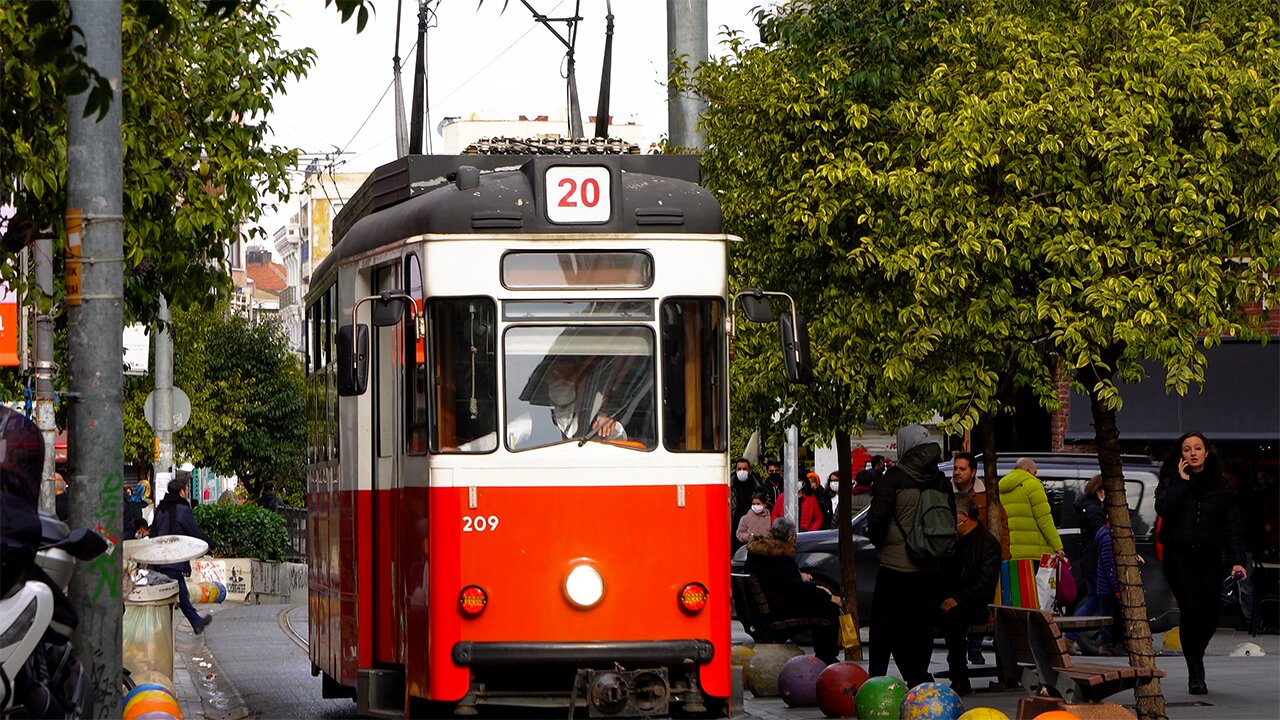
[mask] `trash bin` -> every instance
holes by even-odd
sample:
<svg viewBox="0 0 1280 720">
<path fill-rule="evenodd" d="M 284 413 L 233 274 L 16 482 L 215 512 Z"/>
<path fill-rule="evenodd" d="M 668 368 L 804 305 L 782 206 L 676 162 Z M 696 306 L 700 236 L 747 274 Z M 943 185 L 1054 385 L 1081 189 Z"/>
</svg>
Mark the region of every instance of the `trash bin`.
<svg viewBox="0 0 1280 720">
<path fill-rule="evenodd" d="M 173 678 L 174 656 L 173 607 L 177 599 L 178 589 L 177 582 L 155 572 L 146 574 L 147 581 L 160 580 L 143 585 L 135 585 L 126 596 L 124 603 L 122 662 L 135 678 L 146 671 L 158 672 L 169 678 Z"/>
<path fill-rule="evenodd" d="M 129 574 L 135 581 L 126 588 L 122 656 L 123 664 L 134 677 L 151 670 L 172 679 L 174 658 L 173 610 L 177 600 L 179 582 L 155 571 L 145 570 Z M 205 541 L 183 535 L 170 535 L 161 537 L 129 540 L 124 543 L 125 562 L 132 564 L 168 564 L 185 562 L 203 555 L 209 548 Z"/>
</svg>

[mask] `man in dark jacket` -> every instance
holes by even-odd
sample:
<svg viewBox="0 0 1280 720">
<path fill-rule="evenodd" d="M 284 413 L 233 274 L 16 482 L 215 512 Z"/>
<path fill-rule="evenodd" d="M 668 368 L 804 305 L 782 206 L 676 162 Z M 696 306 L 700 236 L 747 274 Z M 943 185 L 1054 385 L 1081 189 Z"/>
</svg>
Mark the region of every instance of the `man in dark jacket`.
<svg viewBox="0 0 1280 720">
<path fill-rule="evenodd" d="M 870 627 L 870 676 L 886 676 L 891 653 L 909 688 L 933 680 L 928 668 L 932 652 L 932 624 L 940 599 L 941 564 L 935 559 L 918 559 L 908 553 L 906 540 L 915 525 L 917 510 L 923 490 L 936 490 L 945 494 L 954 513 L 954 498 L 951 483 L 936 467 L 941 457 L 941 446 L 929 440 L 927 431 L 922 426 L 914 425 L 899 429 L 897 440 L 899 461 L 875 483 L 868 518 L 868 536 L 879 552 L 880 566 L 876 576 Z"/>
<path fill-rule="evenodd" d="M 871 458 L 869 466 L 859 471 L 854 478 L 856 487 L 859 488 L 873 488 L 876 481 L 884 475 L 885 459 L 882 455 L 876 455 Z"/>
<path fill-rule="evenodd" d="M 948 651 L 947 657 L 952 689 L 960 695 L 972 693 L 966 659 L 968 629 L 971 625 L 985 623 L 988 616 L 988 604 L 993 600 L 1001 563 L 1001 548 L 999 542 L 980 523 L 981 511 L 974 499 L 965 492 L 956 496 L 957 520 L 957 538 L 955 555 L 947 565 L 947 596 L 940 605 L 942 615 L 940 623 L 943 629 Z"/>
<path fill-rule="evenodd" d="M 770 459 L 765 464 L 767 477 L 764 483 L 763 482 L 756 492 L 762 491 L 769 495 L 769 504 L 771 507 L 776 506 L 778 499 L 782 497 L 784 490 L 784 485 L 782 471 L 782 463 L 777 460 Z"/>
<path fill-rule="evenodd" d="M 151 529 L 151 538 L 167 535 L 183 535 L 198 538 L 212 545 L 212 541 L 197 525 L 188 500 L 190 477 L 190 472 L 179 471 L 174 479 L 169 482 L 167 493 L 156 509 Z M 185 562 L 166 565 L 155 565 L 151 568 L 178 582 L 179 606 L 196 634 L 201 634 L 212 620 L 211 613 L 201 617 L 191 602 L 185 578 L 191 571 L 190 562 Z"/>
</svg>

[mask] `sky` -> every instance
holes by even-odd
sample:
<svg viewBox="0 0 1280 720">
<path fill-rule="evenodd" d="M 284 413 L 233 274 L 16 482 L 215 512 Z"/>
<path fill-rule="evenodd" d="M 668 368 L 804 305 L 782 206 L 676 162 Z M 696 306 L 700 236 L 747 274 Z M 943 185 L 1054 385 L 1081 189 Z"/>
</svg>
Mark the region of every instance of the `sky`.
<svg viewBox="0 0 1280 720">
<path fill-rule="evenodd" d="M 395 158 L 392 58 L 396 43 L 397 0 L 373 0 L 376 12 L 362 33 L 356 34 L 354 19 L 343 25 L 336 9 L 319 0 L 280 0 L 279 36 L 285 48 L 312 47 L 318 56 L 307 76 L 276 97 L 268 123 L 274 133 L 273 142 L 319 157 L 321 166 L 334 161 L 336 172 L 367 172 Z M 428 100 L 434 146 L 440 143 L 434 128 L 446 117 L 509 119 L 547 115 L 555 120 L 565 112 L 564 45 L 517 0 L 431 0 L 435 16 L 427 37 Z M 653 141 L 666 135 L 666 0 L 613 0 L 614 32 L 610 112 L 616 123 L 631 121 L 644 125 Z M 584 125 L 597 106 L 605 30 L 606 0 L 529 0 L 537 11 L 551 17 L 567 17 L 580 2 L 576 62 L 580 103 Z M 774 0 L 708 0 L 709 52 L 718 55 L 719 36 L 726 25 L 754 39 L 753 10 Z M 399 42 L 406 113 L 411 107 L 418 1 L 404 0 Z M 269 235 L 283 224 L 283 212 L 268 212 L 261 224 Z M 565 36 L 565 23 L 552 23 Z"/>
</svg>

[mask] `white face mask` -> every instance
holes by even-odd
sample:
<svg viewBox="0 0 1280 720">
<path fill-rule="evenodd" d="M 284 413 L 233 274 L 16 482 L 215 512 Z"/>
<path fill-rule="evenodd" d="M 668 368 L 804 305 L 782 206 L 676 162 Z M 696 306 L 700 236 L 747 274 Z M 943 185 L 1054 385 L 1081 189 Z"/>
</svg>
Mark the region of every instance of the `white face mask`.
<svg viewBox="0 0 1280 720">
<path fill-rule="evenodd" d="M 572 404 L 576 398 L 576 388 L 571 382 L 555 376 L 549 376 L 547 380 L 547 395 L 549 400 L 556 406 L 566 406 Z"/>
<path fill-rule="evenodd" d="M 753 505 L 751 508 L 751 512 L 756 513 L 754 514 L 760 515 L 764 513 L 766 509 L 763 505 Z"/>
<path fill-rule="evenodd" d="M 749 471 L 743 470 L 737 470 L 735 473 L 736 479 L 740 481 L 745 481 L 749 475 Z"/>
</svg>

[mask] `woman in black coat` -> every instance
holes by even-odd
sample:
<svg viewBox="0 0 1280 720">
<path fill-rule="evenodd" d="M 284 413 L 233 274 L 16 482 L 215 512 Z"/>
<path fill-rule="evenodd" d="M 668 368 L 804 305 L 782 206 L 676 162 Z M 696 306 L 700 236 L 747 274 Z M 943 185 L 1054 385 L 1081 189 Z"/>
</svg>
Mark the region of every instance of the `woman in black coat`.
<svg viewBox="0 0 1280 720">
<path fill-rule="evenodd" d="M 1245 578 L 1245 552 L 1242 523 L 1233 493 L 1222 476 L 1220 463 L 1208 440 L 1201 433 L 1187 433 L 1182 436 L 1164 464 L 1156 492 L 1156 509 L 1161 519 L 1160 541 L 1164 544 L 1163 567 L 1181 611 L 1181 638 L 1189 675 L 1189 693 L 1207 694 L 1203 656 L 1208 643 L 1217 628 L 1221 606 L 1221 592 L 1224 575 L 1224 555 L 1235 577 Z"/>
<path fill-rule="evenodd" d="M 814 628 L 813 634 L 815 656 L 829 664 L 837 661 L 840 599 L 807 578 L 801 573 L 795 559 L 796 530 L 793 522 L 784 517 L 774 521 L 768 535 L 752 537 L 747 544 L 746 571 L 757 579 L 770 606 L 770 619 L 775 621 L 793 618 L 820 617 L 829 619 L 832 623 L 826 628 Z"/>
</svg>

